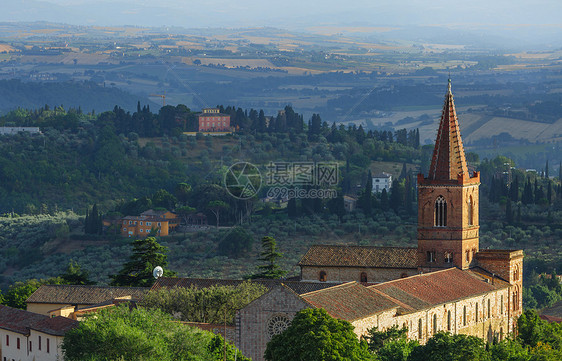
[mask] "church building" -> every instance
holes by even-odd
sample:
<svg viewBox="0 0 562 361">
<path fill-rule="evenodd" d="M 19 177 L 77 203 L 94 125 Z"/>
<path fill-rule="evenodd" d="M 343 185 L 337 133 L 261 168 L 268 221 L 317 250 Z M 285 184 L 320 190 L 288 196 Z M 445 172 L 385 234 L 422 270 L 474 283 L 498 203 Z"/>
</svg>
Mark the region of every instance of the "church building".
<svg viewBox="0 0 562 361">
<path fill-rule="evenodd" d="M 351 322 L 359 338 L 373 327 L 383 330 L 395 325 L 408 327 L 408 337 L 424 343 L 438 331 L 478 336 L 489 342 L 502 339 L 515 330 L 517 317 L 522 313 L 522 250 L 479 250 L 479 172 L 470 173 L 467 166 L 451 86 L 449 81 L 428 176 L 419 173 L 417 180 L 418 194 L 418 217 L 417 248 L 317 245 L 310 248 L 299 263 L 302 281 L 334 285 L 309 292 L 296 292 L 284 284 L 279 285 L 237 312 L 235 343 L 242 353 L 256 361 L 262 360 L 267 342 L 275 335 L 287 328 L 297 311 L 306 308 L 324 308 L 331 316 Z"/>
</svg>

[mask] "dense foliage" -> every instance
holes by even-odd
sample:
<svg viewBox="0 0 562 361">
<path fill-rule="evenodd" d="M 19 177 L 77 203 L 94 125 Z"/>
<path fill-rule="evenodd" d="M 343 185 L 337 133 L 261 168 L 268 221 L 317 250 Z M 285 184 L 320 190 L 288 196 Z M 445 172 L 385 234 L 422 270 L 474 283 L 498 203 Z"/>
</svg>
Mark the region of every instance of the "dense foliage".
<svg viewBox="0 0 562 361">
<path fill-rule="evenodd" d="M 265 359 L 269 361 L 287 361 L 291 360 L 300 361 L 349 361 L 370 360 L 371 356 L 367 349 L 367 343 L 359 341 L 353 331 L 353 327 L 349 322 L 336 319 L 332 317 L 323 309 L 305 309 L 298 312 L 288 328 L 280 334 L 273 336 L 265 351 Z"/>
<path fill-rule="evenodd" d="M 254 300 L 264 294 L 267 290 L 264 286 L 257 283 L 247 281 L 237 286 L 214 286 L 203 288 L 184 288 L 180 287 L 169 289 L 162 289 L 150 292 L 143 298 L 142 306 L 152 309 L 159 309 L 183 321 L 221 324 L 226 323 L 233 325 L 236 310 L 241 309 Z"/>
<path fill-rule="evenodd" d="M 157 310 L 149 310 L 137 308 L 129 309 L 129 304 L 104 310 L 85 320 L 76 328 L 67 332 L 62 345 L 65 360 L 74 361 L 90 360 L 95 361 L 120 360 L 129 361 L 146 360 L 163 361 L 172 360 L 217 361 L 224 360 L 223 346 L 224 342 L 221 336 L 177 323 L 169 315 Z M 239 360 L 243 361 L 249 360 L 239 353 L 232 344 L 226 343 L 226 359 L 230 361 Z"/>
<path fill-rule="evenodd" d="M 175 273 L 167 269 L 167 257 L 165 253 L 167 249 L 157 242 L 155 237 L 150 236 L 143 239 L 139 239 L 132 241 L 133 250 L 129 260 L 116 275 L 111 276 L 111 285 L 116 286 L 150 287 L 154 282 L 153 271 L 155 267 L 159 266 L 164 269 L 164 276 L 173 276 Z"/>
</svg>

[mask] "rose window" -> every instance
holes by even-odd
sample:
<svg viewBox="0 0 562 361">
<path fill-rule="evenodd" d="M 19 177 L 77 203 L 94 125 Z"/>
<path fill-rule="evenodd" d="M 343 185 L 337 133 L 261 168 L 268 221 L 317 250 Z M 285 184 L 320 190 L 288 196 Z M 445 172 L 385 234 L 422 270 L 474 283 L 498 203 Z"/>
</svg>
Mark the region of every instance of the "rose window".
<svg viewBox="0 0 562 361">
<path fill-rule="evenodd" d="M 276 315 L 270 319 L 267 326 L 267 330 L 269 338 L 272 338 L 273 336 L 281 333 L 287 329 L 290 323 L 289 319 L 285 316 L 280 315 Z"/>
</svg>

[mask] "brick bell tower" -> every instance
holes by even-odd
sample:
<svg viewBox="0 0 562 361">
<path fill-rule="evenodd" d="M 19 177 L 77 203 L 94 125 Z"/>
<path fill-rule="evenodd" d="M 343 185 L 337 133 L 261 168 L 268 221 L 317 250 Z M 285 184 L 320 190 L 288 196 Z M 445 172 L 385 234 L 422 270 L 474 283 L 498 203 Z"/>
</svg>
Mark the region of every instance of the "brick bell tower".
<svg viewBox="0 0 562 361">
<path fill-rule="evenodd" d="M 457 267 L 461 269 L 467 269 L 476 263 L 475 257 L 479 250 L 479 194 L 480 176 L 479 171 L 469 175 L 451 88 L 451 80 L 449 79 L 448 86 L 428 176 L 418 174 L 417 182 L 418 190 L 418 265 L 422 271 L 426 271 L 436 268 Z"/>
</svg>

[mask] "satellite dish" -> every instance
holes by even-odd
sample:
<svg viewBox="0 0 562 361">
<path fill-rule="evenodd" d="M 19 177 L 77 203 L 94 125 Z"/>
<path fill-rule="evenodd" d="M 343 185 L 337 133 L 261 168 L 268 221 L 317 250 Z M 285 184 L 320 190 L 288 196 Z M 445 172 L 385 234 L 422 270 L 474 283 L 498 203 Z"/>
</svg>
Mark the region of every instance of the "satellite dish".
<svg viewBox="0 0 562 361">
<path fill-rule="evenodd" d="M 157 279 L 163 276 L 163 268 L 160 266 L 156 266 L 153 271 L 153 275 L 155 279 Z"/>
</svg>

